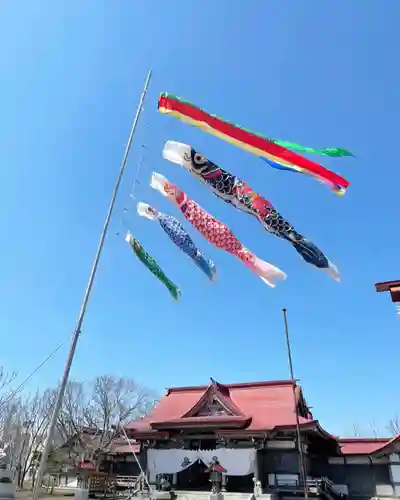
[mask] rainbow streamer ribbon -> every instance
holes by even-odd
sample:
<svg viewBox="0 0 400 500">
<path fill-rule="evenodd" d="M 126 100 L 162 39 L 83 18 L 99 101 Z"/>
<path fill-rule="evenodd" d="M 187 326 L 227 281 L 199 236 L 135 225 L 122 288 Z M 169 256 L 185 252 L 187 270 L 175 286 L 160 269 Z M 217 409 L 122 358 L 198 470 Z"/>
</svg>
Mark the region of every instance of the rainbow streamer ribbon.
<svg viewBox="0 0 400 500">
<path fill-rule="evenodd" d="M 159 97 L 158 108 L 159 113 L 172 115 L 190 125 L 196 126 L 202 130 L 241 148 L 264 159 L 270 166 L 283 170 L 288 170 L 306 174 L 326 184 L 338 195 L 343 195 L 350 183 L 342 177 L 314 162 L 282 146 L 277 142 L 283 142 L 267 138 L 213 115 L 190 103 L 168 93 L 162 93 Z M 336 148 L 330 148 L 323 150 L 315 150 L 292 143 L 286 143 L 294 149 L 332 156 L 350 156 L 350 152 Z"/>
</svg>

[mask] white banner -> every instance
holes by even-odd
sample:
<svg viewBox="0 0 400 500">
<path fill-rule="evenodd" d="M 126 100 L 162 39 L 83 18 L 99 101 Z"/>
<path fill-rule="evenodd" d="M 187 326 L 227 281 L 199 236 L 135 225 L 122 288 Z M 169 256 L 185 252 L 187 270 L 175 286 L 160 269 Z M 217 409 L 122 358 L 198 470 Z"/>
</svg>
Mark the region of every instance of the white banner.
<svg viewBox="0 0 400 500">
<path fill-rule="evenodd" d="M 156 474 L 173 474 L 181 471 L 189 467 L 200 459 L 207 467 L 216 458 L 221 466 L 227 470 L 227 475 L 242 476 L 254 473 L 256 469 L 256 450 L 252 448 L 248 449 L 234 449 L 220 448 L 222 449 L 208 450 L 160 449 L 149 449 L 147 452 L 147 461 L 150 474 L 150 480 L 155 481 Z"/>
</svg>

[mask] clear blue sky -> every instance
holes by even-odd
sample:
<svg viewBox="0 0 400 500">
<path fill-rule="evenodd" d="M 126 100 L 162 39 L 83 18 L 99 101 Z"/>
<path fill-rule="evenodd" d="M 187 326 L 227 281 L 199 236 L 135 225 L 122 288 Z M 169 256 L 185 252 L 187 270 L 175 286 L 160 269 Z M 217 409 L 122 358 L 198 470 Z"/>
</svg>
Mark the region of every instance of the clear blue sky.
<svg viewBox="0 0 400 500">
<path fill-rule="evenodd" d="M 143 1 L 73 0 L 66 2 L 26 0 L 23 5 L 9 1 L 2 4 L 0 158 L 2 167 L 0 227 L 1 262 L 0 323 L 2 334 L 2 363 L 26 376 L 73 329 L 112 189 L 147 70 L 152 66 L 154 76 L 105 248 L 71 376 L 86 380 L 100 373 L 108 372 L 131 377 L 162 392 L 168 386 L 207 383 L 211 376 L 222 382 L 283 379 L 288 377 L 281 307 L 288 307 L 296 376 L 301 379 L 307 398 L 324 427 L 336 434 L 350 434 L 354 422 L 368 435 L 373 420 L 385 435 L 385 422 L 399 410 L 398 363 L 400 324 L 388 295 L 374 293 L 374 282 L 400 278 L 396 203 L 400 180 L 396 148 L 400 107 L 398 61 L 400 1 L 332 0 L 261 0 Z M 157 225 L 137 216 L 129 196 L 143 141 L 147 146 L 137 197 L 178 217 L 177 210 L 147 185 L 153 169 L 175 181 L 206 209 L 229 225 L 249 248 L 286 271 L 289 280 L 272 291 L 233 257 L 213 248 L 189 227 L 194 240 L 214 259 L 219 269 L 219 282 L 211 286 L 201 272 L 170 243 Z M 261 160 L 169 117 L 157 115 L 156 102 L 160 91 L 172 92 L 226 118 L 267 135 L 316 147 L 344 146 L 357 154 L 357 159 L 321 159 L 326 166 L 346 176 L 353 183 L 343 199 L 335 197 L 328 188 L 307 177 L 269 169 Z M 290 245 L 264 232 L 258 221 L 225 205 L 180 168 L 161 159 L 161 149 L 167 139 L 185 141 L 249 182 L 295 224 L 296 228 L 320 246 L 341 271 L 341 285 L 302 261 Z M 121 226 L 124 206 L 131 206 L 126 223 L 183 291 L 182 302 L 177 306 L 159 282 L 134 258 L 122 237 L 114 235 Z M 30 389 L 55 384 L 60 377 L 67 349 L 62 350 L 32 381 Z"/>
</svg>

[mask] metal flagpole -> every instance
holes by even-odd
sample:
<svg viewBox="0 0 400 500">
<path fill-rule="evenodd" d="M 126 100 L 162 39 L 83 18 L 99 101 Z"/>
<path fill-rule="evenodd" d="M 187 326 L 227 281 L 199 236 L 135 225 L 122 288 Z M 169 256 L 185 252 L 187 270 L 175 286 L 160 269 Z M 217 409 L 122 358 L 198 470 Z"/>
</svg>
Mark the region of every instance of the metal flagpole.
<svg viewBox="0 0 400 500">
<path fill-rule="evenodd" d="M 299 415 L 298 410 L 296 391 L 296 381 L 294 377 L 293 363 L 292 360 L 291 347 L 287 319 L 287 311 L 285 307 L 282 310 L 284 318 L 284 325 L 288 359 L 292 384 L 294 404 L 295 409 L 296 421 L 297 441 L 297 445 L 299 454 L 300 468 L 300 475 L 303 481 L 304 495 L 305 498 L 308 498 L 307 479 L 307 475 L 301 440 Z"/>
<path fill-rule="evenodd" d="M 148 73 L 145 84 L 131 129 L 117 179 L 113 190 L 111 199 L 98 245 L 87 285 L 71 343 L 70 348 L 61 382 L 59 388 L 42 454 L 33 492 L 32 500 L 37 500 L 41 490 L 42 482 L 52 441 L 63 399 L 78 340 L 81 332 L 82 325 L 91 293 L 99 262 L 110 223 L 119 189 L 127 163 L 132 143 L 133 138 L 142 109 L 144 101 L 150 82 L 152 72 L 151 69 Z"/>
</svg>

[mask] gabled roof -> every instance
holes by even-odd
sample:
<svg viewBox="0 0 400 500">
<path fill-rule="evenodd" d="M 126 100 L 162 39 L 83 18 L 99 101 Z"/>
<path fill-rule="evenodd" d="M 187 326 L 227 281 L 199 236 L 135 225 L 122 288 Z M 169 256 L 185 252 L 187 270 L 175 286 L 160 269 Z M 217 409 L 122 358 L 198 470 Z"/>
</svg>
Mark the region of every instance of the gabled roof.
<svg viewBox="0 0 400 500">
<path fill-rule="evenodd" d="M 253 434 L 271 431 L 277 429 L 293 428 L 296 424 L 296 417 L 293 396 L 293 383 L 289 380 L 280 381 L 228 384 L 221 384 L 211 379 L 210 385 L 206 386 L 184 387 L 170 388 L 153 410 L 147 417 L 129 423 L 126 427 L 132 436 L 137 437 L 160 435 L 160 431 L 166 431 L 176 428 L 185 428 L 211 427 L 218 428 L 218 432 L 228 432 L 231 428 L 242 429 L 246 433 Z M 295 390 L 298 403 L 303 407 L 303 416 L 299 416 L 301 426 L 316 430 L 322 433 L 327 437 L 335 439 L 321 428 L 308 409 L 300 387 L 296 385 Z M 197 416 L 198 411 L 209 401 L 211 397 L 216 399 L 227 412 L 223 415 Z"/>
<path fill-rule="evenodd" d="M 196 415 L 202 408 L 213 400 L 217 400 L 229 416 L 243 417 L 245 416 L 241 409 L 237 406 L 231 397 L 229 388 L 226 386 L 218 383 L 214 379 L 210 378 L 211 383 L 198 400 L 182 418 L 186 418 L 195 417 Z"/>
<path fill-rule="evenodd" d="M 390 447 L 400 441 L 400 435 L 390 438 L 360 438 L 356 437 L 352 438 L 339 438 L 339 443 L 342 455 L 373 455 L 384 454 L 390 452 Z"/>
<path fill-rule="evenodd" d="M 278 381 L 228 384 L 221 384 L 212 379 L 208 386 L 181 387 L 170 388 L 148 416 L 127 424 L 126 428 L 133 437 L 141 439 L 153 439 L 159 436 L 168 438 L 169 432 L 174 429 L 191 428 L 197 429 L 214 428 L 219 434 L 238 433 L 252 436 L 276 430 L 293 430 L 297 424 L 293 396 L 293 381 Z M 301 429 L 312 431 L 334 443 L 339 454 L 346 455 L 384 455 L 392 452 L 392 446 L 400 441 L 400 435 L 393 438 L 338 438 L 325 431 L 311 413 L 306 403 L 300 386 L 296 383 L 295 388 L 296 400 L 302 414 L 299 418 Z M 198 415 L 210 401 L 217 402 L 225 413 L 210 415 Z"/>
</svg>

